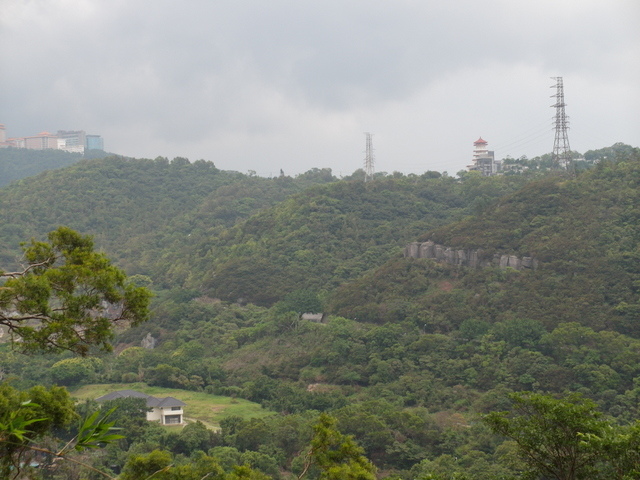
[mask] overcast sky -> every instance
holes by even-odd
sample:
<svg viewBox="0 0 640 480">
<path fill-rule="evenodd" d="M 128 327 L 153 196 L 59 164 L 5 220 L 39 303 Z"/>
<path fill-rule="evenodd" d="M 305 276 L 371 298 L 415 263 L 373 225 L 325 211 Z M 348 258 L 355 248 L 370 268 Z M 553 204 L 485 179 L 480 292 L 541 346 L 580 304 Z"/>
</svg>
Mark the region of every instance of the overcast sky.
<svg viewBox="0 0 640 480">
<path fill-rule="evenodd" d="M 640 147 L 640 0 L 397 0 L 390 1 L 329 0 L 0 0 L 0 122 L 5 124 L 8 136 L 28 136 L 42 131 L 81 130 L 102 135 L 107 151 L 129 156 L 152 158 L 159 156 L 212 160 L 221 170 L 254 171 L 263 176 L 300 173 L 315 167 L 331 167 L 335 175 L 346 175 L 363 166 L 366 132 L 372 132 L 376 171 L 415 173 L 434 170 L 455 174 L 470 162 L 474 141 L 482 135 L 498 158 L 542 155 L 553 150 L 553 76 L 563 76 L 571 148 L 581 152 L 622 142 Z"/>
</svg>

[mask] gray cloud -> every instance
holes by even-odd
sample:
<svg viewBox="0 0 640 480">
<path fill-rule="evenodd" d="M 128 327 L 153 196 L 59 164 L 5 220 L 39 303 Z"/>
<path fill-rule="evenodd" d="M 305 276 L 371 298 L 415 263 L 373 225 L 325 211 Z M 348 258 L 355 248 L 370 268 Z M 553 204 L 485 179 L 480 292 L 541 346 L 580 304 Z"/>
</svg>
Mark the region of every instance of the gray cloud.
<svg viewBox="0 0 640 480">
<path fill-rule="evenodd" d="M 640 8 L 634 0 L 541 0 L 535 3 L 503 0 L 441 2 L 409 0 L 367 2 L 231 1 L 190 0 L 186 1 L 7 0 L 6 14 L 0 18 L 0 106 L 0 120 L 13 135 L 27 135 L 46 129 L 82 128 L 103 135 L 108 150 L 137 156 L 176 155 L 212 159 L 222 168 L 253 169 L 264 175 L 283 167 L 290 174 L 325 165 L 347 174 L 362 164 L 365 131 L 373 131 L 379 170 L 423 171 L 429 168 L 454 172 L 466 165 L 474 139 L 483 134 L 494 146 L 511 146 L 498 154 L 534 156 L 551 150 L 552 134 L 544 135 L 544 123 L 551 120 L 550 76 L 564 75 L 569 113 L 572 117 L 572 147 L 583 151 L 620 141 L 640 145 L 640 133 L 635 116 L 640 104 L 636 83 L 640 75 L 640 41 L 637 28 Z M 543 135 L 536 141 L 517 141 L 524 133 L 542 125 Z"/>
</svg>

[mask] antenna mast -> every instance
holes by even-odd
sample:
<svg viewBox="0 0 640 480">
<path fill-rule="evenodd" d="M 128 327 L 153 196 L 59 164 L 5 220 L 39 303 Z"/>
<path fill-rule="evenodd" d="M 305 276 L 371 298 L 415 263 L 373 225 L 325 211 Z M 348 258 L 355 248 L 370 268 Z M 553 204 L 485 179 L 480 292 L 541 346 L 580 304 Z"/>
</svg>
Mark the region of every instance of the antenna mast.
<svg viewBox="0 0 640 480">
<path fill-rule="evenodd" d="M 556 84 L 551 86 L 551 88 L 556 88 L 556 94 L 551 96 L 556 98 L 556 103 L 550 107 L 555 107 L 556 113 L 554 118 L 555 124 L 555 135 L 552 159 L 553 168 L 559 168 L 573 171 L 573 162 L 571 156 L 571 152 L 569 144 L 568 133 L 569 124 L 568 117 L 565 112 L 565 107 L 563 85 L 563 77 L 550 77 L 556 81 Z"/>
<path fill-rule="evenodd" d="M 374 171 L 374 158 L 372 142 L 372 134 L 368 132 L 365 132 L 366 140 L 366 153 L 364 163 L 365 161 L 365 182 L 373 179 Z"/>
</svg>

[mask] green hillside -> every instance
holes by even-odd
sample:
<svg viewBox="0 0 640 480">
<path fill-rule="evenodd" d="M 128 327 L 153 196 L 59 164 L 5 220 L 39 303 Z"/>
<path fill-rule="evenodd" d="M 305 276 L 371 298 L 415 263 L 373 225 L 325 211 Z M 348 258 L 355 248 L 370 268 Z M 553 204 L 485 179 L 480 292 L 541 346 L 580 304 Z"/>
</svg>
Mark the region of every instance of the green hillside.
<svg viewBox="0 0 640 480">
<path fill-rule="evenodd" d="M 83 158 L 82 154 L 70 153 L 65 151 L 49 149 L 45 150 L 19 149 L 10 147 L 8 148 L 0 148 L 0 188 L 11 183 L 24 178 L 36 175 L 43 171 L 56 169 L 68 166 L 79 161 Z"/>
<path fill-rule="evenodd" d="M 280 414 L 248 420 L 232 416 L 220 420 L 221 432 L 173 436 L 148 429 L 131 438 L 108 460 L 121 466 L 128 454 L 160 448 L 186 456 L 198 450 L 238 463 L 243 454 L 273 478 L 288 478 L 299 473 L 319 412 L 330 412 L 342 433 L 353 435 L 383 476 L 396 480 L 471 479 L 489 480 L 522 478 L 524 466 L 516 457 L 514 443 L 492 433 L 482 419 L 490 412 L 510 409 L 513 392 L 530 391 L 579 403 L 608 426 L 608 432 L 632 432 L 617 447 L 639 454 L 640 408 L 640 149 L 620 149 L 600 152 L 597 165 L 575 176 L 531 173 L 490 178 L 464 173 L 458 179 L 437 174 L 381 176 L 371 182 L 335 179 L 323 169 L 294 178 L 263 179 L 218 170 L 209 162 L 105 159 L 39 175 L 0 190 L 0 216 L 12 223 L 1 231 L 5 259 L 12 251 L 8 240 L 62 223 L 91 234 L 131 273 L 148 274 L 156 292 L 151 322 L 117 334 L 115 353 L 75 360 L 66 355 L 26 357 L 3 345 L 0 351 L 3 374 L 17 387 L 54 383 L 69 386 L 121 384 L 125 389 L 142 382 L 154 389 L 178 389 L 202 394 L 204 410 L 213 395 L 246 399 Z M 473 268 L 402 256 L 404 245 L 429 240 L 454 249 L 480 249 L 486 258 L 501 255 L 531 256 L 539 262 L 537 269 L 518 270 L 493 266 Z M 603 458 L 592 478 L 625 478 L 629 466 L 613 472 Z M 308 305 L 321 306 L 326 316 L 321 323 L 301 318 Z"/>
<path fill-rule="evenodd" d="M 270 305 L 297 289 L 308 289 L 318 292 L 331 290 L 345 281 L 359 276 L 370 269 L 381 265 L 424 231 L 465 216 L 524 184 L 527 180 L 522 177 L 483 178 L 470 176 L 461 180 L 429 174 L 421 176 L 395 176 L 378 179 L 368 183 L 360 181 L 343 181 L 308 189 L 212 238 L 208 238 L 201 248 L 205 252 L 193 266 L 198 278 L 190 284 L 213 297 L 225 300 Z"/>
<path fill-rule="evenodd" d="M 217 170 L 213 163 L 201 160 L 192 163 L 183 158 L 168 159 L 159 157 L 154 160 L 111 157 L 97 160 L 84 160 L 64 169 L 44 172 L 0 190 L 0 263 L 5 266 L 13 263 L 19 252 L 16 248 L 20 242 L 33 236 L 40 237 L 61 224 L 94 236 L 96 243 L 131 274 L 139 273 L 152 276 L 158 285 L 181 285 L 176 272 L 166 272 L 172 258 L 203 235 L 208 235 L 277 202 L 310 185 L 334 180 L 328 170 L 311 171 L 294 179 L 287 177 L 268 179 Z M 187 264 L 189 260 L 183 257 L 176 263 Z"/>
<path fill-rule="evenodd" d="M 333 298 L 334 313 L 380 323 L 394 320 L 394 313 L 388 309 L 389 303 L 402 303 L 407 311 L 415 312 L 431 332 L 445 333 L 459 327 L 461 322 L 470 319 L 491 323 L 511 318 L 526 317 L 540 322 L 550 329 L 562 322 L 574 321 L 598 330 L 609 329 L 640 337 L 637 321 L 640 273 L 640 166 L 637 159 L 615 164 L 603 163 L 574 180 L 553 176 L 532 182 L 519 191 L 502 199 L 495 205 L 480 214 L 423 234 L 419 238 L 457 249 L 480 249 L 490 258 L 494 253 L 532 257 L 540 261 L 538 270 L 526 272 L 458 268 L 435 264 L 428 260 L 396 258 L 377 271 L 339 289 Z M 438 288 L 446 279 L 447 289 Z"/>
<path fill-rule="evenodd" d="M 0 190 L 0 264 L 11 265 L 19 255 L 18 244 L 25 239 L 44 235 L 61 224 L 93 236 L 97 245 L 130 274 L 142 274 L 151 277 L 157 288 L 188 287 L 219 298 L 270 305 L 295 289 L 329 290 L 339 284 L 383 263 L 406 243 L 427 230 L 479 210 L 501 196 L 515 190 L 529 180 L 523 176 L 488 178 L 469 176 L 459 180 L 432 172 L 421 175 L 380 177 L 371 183 L 355 180 L 337 180 L 328 169 L 314 169 L 294 178 L 283 176 L 269 179 L 218 170 L 213 163 L 200 160 L 192 163 L 183 158 L 129 159 L 120 156 L 96 160 L 84 160 L 66 168 L 41 173 Z"/>
</svg>

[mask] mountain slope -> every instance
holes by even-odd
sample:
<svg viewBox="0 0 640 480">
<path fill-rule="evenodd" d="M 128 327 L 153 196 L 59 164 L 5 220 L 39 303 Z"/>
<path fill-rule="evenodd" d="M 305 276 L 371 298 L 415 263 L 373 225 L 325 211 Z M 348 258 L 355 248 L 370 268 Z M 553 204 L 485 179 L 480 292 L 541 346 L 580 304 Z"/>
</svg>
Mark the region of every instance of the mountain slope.
<svg viewBox="0 0 640 480">
<path fill-rule="evenodd" d="M 41 237 L 61 224 L 95 237 L 96 243 L 129 272 L 151 275 L 158 284 L 179 284 L 179 279 L 166 277 L 167 256 L 174 257 L 193 239 L 204 233 L 208 235 L 277 202 L 310 185 L 334 180 L 329 171 L 310 172 L 295 179 L 288 177 L 269 179 L 248 176 L 235 172 L 219 171 L 213 163 L 201 160 L 191 163 L 182 157 L 170 161 L 160 157 L 154 160 L 110 157 L 99 160 L 85 160 L 63 169 L 47 171 L 0 189 L 0 265 L 9 266 L 18 254 L 16 248 L 20 242 L 32 236 Z M 188 259 L 183 259 L 181 263 L 188 264 Z"/>
<path fill-rule="evenodd" d="M 24 178 L 35 175 L 43 171 L 65 167 L 77 162 L 82 159 L 82 154 L 70 153 L 65 151 L 49 149 L 45 150 L 19 149 L 10 147 L 8 148 L 0 148 L 0 188 L 12 182 Z"/>
<path fill-rule="evenodd" d="M 194 264 L 194 276 L 192 286 L 220 299 L 270 305 L 296 289 L 330 290 L 345 281 L 357 277 L 366 271 L 382 264 L 423 231 L 463 217 L 479 207 L 519 188 L 526 180 L 520 177 L 483 178 L 471 176 L 462 181 L 447 177 L 398 176 L 381 178 L 368 183 L 360 181 L 343 181 L 308 189 L 204 242 L 200 248 L 204 252 Z"/>
<path fill-rule="evenodd" d="M 465 320 L 474 320 L 493 323 L 513 318 L 535 319 L 551 329 L 563 322 L 575 321 L 598 330 L 610 329 L 640 337 L 638 292 L 640 288 L 640 156 L 637 151 L 635 158 L 617 163 L 604 163 L 572 180 L 560 177 L 548 177 L 528 184 L 521 190 L 502 199 L 479 215 L 431 231 L 421 237 L 455 249 L 481 249 L 488 257 L 495 253 L 533 256 L 541 262 L 537 271 L 519 272 L 494 268 L 472 269 L 435 264 L 432 260 L 395 258 L 375 272 L 339 289 L 333 297 L 333 311 L 341 315 L 377 322 L 393 321 L 388 303 L 400 304 L 430 331 L 446 332 L 458 329 Z"/>
</svg>

